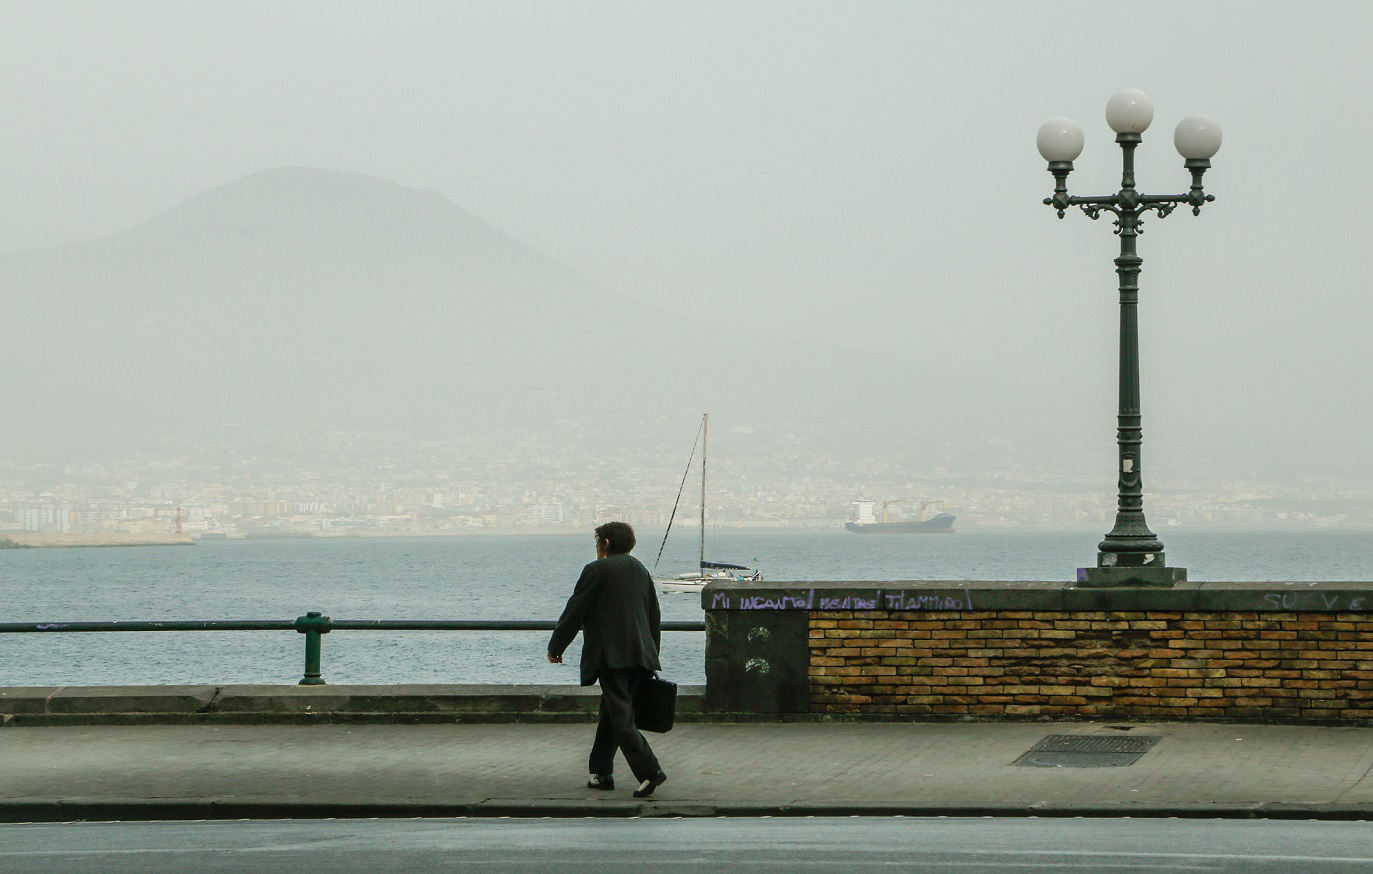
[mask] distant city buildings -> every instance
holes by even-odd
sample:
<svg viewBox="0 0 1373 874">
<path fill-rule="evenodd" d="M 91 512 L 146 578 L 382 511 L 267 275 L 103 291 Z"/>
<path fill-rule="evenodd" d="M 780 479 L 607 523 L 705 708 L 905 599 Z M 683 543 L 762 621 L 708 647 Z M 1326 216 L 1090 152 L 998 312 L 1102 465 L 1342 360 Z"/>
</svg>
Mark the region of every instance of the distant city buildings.
<svg viewBox="0 0 1373 874">
<path fill-rule="evenodd" d="M 392 435 L 271 435 L 270 445 L 292 447 L 296 454 L 279 457 L 241 446 L 199 445 L 172 460 L 154 453 L 113 462 L 29 466 L 0 463 L 0 531 L 161 533 L 181 530 L 195 537 L 459 534 L 487 532 L 575 532 L 615 518 L 657 532 L 669 525 L 683 459 L 658 457 L 646 446 L 642 455 L 605 463 L 598 448 L 558 443 L 537 434 L 492 434 L 483 442 L 423 443 Z M 919 501 L 943 500 L 960 527 L 1109 527 L 1115 512 L 1114 482 L 1042 469 L 985 473 L 938 463 L 920 471 L 858 458 L 851 464 L 787 436 L 774 454 L 771 447 L 713 455 L 706 524 L 722 528 L 840 529 L 857 498 L 909 501 L 891 506 L 893 516 L 914 513 Z M 1166 482 L 1157 477 L 1146 504 L 1150 524 L 1161 533 L 1172 527 L 1262 527 L 1373 528 L 1373 495 L 1367 487 L 1334 480 L 1287 485 L 1250 482 Z M 699 494 L 688 488 L 672 524 L 686 528 L 700 526 Z"/>
</svg>

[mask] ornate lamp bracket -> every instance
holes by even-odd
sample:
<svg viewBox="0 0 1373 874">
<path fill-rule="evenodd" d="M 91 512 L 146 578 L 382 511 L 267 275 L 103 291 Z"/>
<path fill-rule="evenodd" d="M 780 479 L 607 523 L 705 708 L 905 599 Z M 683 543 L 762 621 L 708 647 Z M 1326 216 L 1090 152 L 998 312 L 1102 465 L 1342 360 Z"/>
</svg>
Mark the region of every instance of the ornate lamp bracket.
<svg viewBox="0 0 1373 874">
<path fill-rule="evenodd" d="M 1169 216 L 1175 209 L 1178 203 L 1168 203 L 1166 204 L 1156 204 L 1146 207 L 1146 211 L 1150 209 L 1154 211 L 1159 219 L 1163 219 Z"/>
<path fill-rule="evenodd" d="M 1121 211 L 1112 205 L 1099 203 L 1078 203 L 1077 205 L 1088 217 L 1094 221 L 1099 220 L 1102 212 L 1107 211 L 1117 215 L 1114 224 L 1119 228 L 1121 216 Z"/>
</svg>

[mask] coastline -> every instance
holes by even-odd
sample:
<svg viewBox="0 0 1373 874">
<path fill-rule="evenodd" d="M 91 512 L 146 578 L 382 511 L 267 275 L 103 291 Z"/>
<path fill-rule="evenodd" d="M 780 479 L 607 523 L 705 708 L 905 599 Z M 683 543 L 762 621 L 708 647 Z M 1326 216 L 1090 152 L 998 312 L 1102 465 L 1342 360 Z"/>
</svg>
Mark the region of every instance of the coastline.
<svg viewBox="0 0 1373 874">
<path fill-rule="evenodd" d="M 578 536 L 583 533 L 581 527 L 565 526 L 523 526 L 458 529 L 391 530 L 358 530 L 302 532 L 283 537 L 251 538 L 231 536 L 228 541 L 291 539 L 335 540 L 344 539 L 511 537 L 559 537 Z M 1246 534 L 1269 533 L 1316 535 L 1331 534 L 1373 534 L 1373 526 L 1253 526 L 1210 524 L 1170 527 L 1161 532 L 1162 537 L 1177 533 Z M 1025 533 L 1076 533 L 1099 539 L 1106 526 L 1100 523 L 1078 523 L 1058 525 L 999 524 L 974 522 L 959 526 L 953 536 L 963 535 Z M 853 533 L 845 530 L 841 524 L 772 526 L 707 525 L 709 535 L 759 534 L 770 535 L 815 535 L 853 538 Z M 928 539 L 927 534 L 896 538 L 919 542 Z M 637 531 L 661 533 L 661 528 L 635 526 Z M 696 532 L 700 527 L 687 525 L 682 528 Z"/>
<path fill-rule="evenodd" d="M 581 530 L 568 526 L 521 526 L 494 528 L 412 530 L 408 531 L 366 530 L 296 532 L 264 537 L 229 536 L 227 542 L 261 542 L 279 540 L 316 540 L 514 537 L 567 537 L 581 534 Z M 72 548 L 126 546 L 194 546 L 202 538 L 188 533 L 143 534 L 123 532 L 65 533 L 0 530 L 0 548 Z M 1177 532 L 1219 534 L 1248 533 L 1299 533 L 1311 536 L 1334 534 L 1373 534 L 1373 529 L 1358 526 L 1340 527 L 1258 527 L 1207 525 L 1168 529 L 1168 534 Z M 711 526 L 707 529 L 714 534 L 752 534 L 761 533 L 800 536 L 852 537 L 841 527 L 808 525 L 794 526 Z M 962 534 L 979 534 L 1033 533 L 1046 531 L 1096 534 L 1100 526 L 1085 524 L 1053 526 L 1005 525 L 969 524 Z M 223 542 L 226 537 L 204 538 L 211 542 Z M 924 537 L 911 537 L 912 542 L 922 542 Z"/>
<path fill-rule="evenodd" d="M 143 534 L 114 532 L 110 533 L 65 533 L 14 531 L 0 532 L 0 538 L 10 541 L 18 548 L 65 548 L 124 546 L 192 546 L 196 543 L 188 534 Z"/>
</svg>

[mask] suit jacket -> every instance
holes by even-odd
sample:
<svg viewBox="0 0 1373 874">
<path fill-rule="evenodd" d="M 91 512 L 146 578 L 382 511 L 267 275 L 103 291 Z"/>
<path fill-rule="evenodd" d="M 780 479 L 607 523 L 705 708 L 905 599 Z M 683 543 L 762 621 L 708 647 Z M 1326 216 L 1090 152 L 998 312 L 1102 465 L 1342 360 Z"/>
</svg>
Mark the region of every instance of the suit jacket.
<svg viewBox="0 0 1373 874">
<path fill-rule="evenodd" d="M 580 629 L 584 635 L 580 669 L 580 685 L 594 685 L 602 669 L 639 668 L 654 671 L 659 670 L 660 610 L 655 586 L 647 569 L 635 558 L 627 554 L 617 554 L 586 564 L 550 639 L 548 653 L 560 657 Z"/>
</svg>

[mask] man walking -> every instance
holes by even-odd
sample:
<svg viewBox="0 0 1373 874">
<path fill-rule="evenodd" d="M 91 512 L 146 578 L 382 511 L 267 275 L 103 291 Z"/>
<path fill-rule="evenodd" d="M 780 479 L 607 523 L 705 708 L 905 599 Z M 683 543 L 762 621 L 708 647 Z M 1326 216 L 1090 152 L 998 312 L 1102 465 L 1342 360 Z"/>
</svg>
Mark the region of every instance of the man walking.
<svg viewBox="0 0 1373 874">
<path fill-rule="evenodd" d="M 579 680 L 584 687 L 600 682 L 601 694 L 599 723 L 589 758 L 589 788 L 605 790 L 614 789 L 613 768 L 616 750 L 622 751 L 638 784 L 633 797 L 649 797 L 667 778 L 651 748 L 634 723 L 633 698 L 641 682 L 659 668 L 660 612 L 655 586 L 647 569 L 629 554 L 636 542 L 632 526 L 622 522 L 609 522 L 595 529 L 597 561 L 586 564 L 548 644 L 548 661 L 562 664 L 562 654 L 580 629 L 584 635 Z"/>
</svg>

